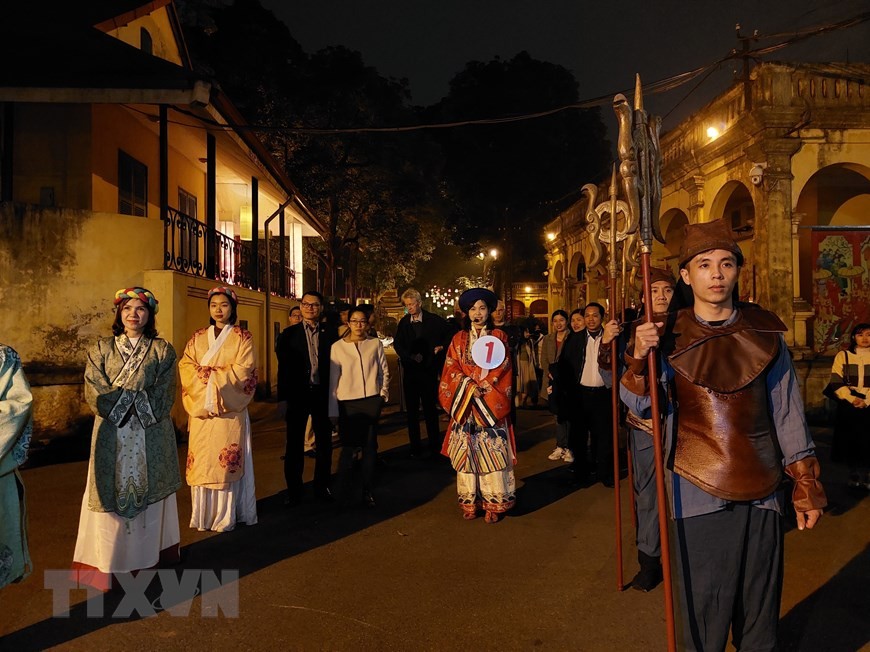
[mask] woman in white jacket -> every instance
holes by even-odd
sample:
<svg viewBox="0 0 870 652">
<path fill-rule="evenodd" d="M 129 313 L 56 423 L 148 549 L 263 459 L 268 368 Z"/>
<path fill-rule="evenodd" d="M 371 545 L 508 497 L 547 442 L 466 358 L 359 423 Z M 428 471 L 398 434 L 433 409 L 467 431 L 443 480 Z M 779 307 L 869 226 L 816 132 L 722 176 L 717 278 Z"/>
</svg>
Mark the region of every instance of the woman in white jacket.
<svg viewBox="0 0 870 652">
<path fill-rule="evenodd" d="M 381 409 L 388 399 L 390 377 L 384 349 L 379 339 L 368 335 L 368 319 L 364 310 L 354 309 L 349 314 L 349 334 L 332 345 L 330 360 L 329 416 L 339 427 L 339 436 L 342 449 L 339 461 L 339 499 L 345 506 L 355 502 L 351 479 L 354 451 L 362 447 L 363 503 L 374 508 L 375 502 L 371 492 L 374 469 L 377 453 L 377 425 Z"/>
</svg>

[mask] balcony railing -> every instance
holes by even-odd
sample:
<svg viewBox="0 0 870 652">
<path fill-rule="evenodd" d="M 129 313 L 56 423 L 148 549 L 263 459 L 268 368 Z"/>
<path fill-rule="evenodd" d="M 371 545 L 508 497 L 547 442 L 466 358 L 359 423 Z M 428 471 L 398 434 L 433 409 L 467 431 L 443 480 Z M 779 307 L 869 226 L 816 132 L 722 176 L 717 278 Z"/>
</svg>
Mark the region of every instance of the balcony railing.
<svg viewBox="0 0 870 652">
<path fill-rule="evenodd" d="M 259 291 L 266 291 L 266 262 L 265 249 L 256 252 L 257 264 L 253 266 L 252 261 L 254 254 L 252 243 L 228 236 L 173 208 L 168 208 L 164 228 L 164 268 L 195 276 L 210 278 L 225 284 L 243 287 Z M 281 266 L 279 260 L 270 260 L 270 269 L 272 293 L 279 296 L 296 297 L 295 271 L 286 266 Z M 277 245 L 272 252 L 276 259 L 279 255 Z"/>
</svg>

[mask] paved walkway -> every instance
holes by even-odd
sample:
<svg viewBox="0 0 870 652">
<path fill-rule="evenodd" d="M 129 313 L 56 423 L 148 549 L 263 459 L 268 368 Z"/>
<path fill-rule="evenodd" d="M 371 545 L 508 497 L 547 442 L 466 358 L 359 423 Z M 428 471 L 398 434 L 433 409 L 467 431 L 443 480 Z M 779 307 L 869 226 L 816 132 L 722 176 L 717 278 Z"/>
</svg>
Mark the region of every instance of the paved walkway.
<svg viewBox="0 0 870 652">
<path fill-rule="evenodd" d="M 52 618 L 52 593 L 43 588 L 43 570 L 68 568 L 71 561 L 87 464 L 80 448 L 77 459 L 25 469 L 35 571 L 27 580 L 0 592 L 0 650 L 64 649 L 255 650 L 664 650 L 662 587 L 648 594 L 616 591 L 613 492 L 599 485 L 581 489 L 571 486 L 565 466 L 545 459 L 552 447 L 551 418 L 545 410 L 519 410 L 518 507 L 499 525 L 463 521 L 455 504 L 454 475 L 448 465 L 408 459 L 403 416 L 390 408 L 380 438 L 383 460 L 375 509 L 343 511 L 308 503 L 290 511 L 281 506 L 283 425 L 274 418 L 272 404 L 254 406 L 254 456 L 260 523 L 225 534 L 199 533 L 186 527 L 190 512 L 190 492 L 184 487 L 178 494 L 185 569 L 238 569 L 239 618 L 208 617 L 208 599 L 195 598 L 186 618 L 163 611 L 152 617 L 112 618 L 124 596 L 110 595 L 103 604 L 106 617 L 88 617 L 85 591 L 73 591 L 70 618 Z M 844 471 L 825 463 L 824 473 L 833 507 L 815 532 L 787 531 L 782 636 L 783 650 L 870 650 L 870 499 L 846 491 Z M 622 536 L 626 584 L 637 568 L 627 506 Z M 821 457 L 826 459 L 830 432 L 817 430 Z M 310 480 L 314 460 L 305 463 Z"/>
</svg>

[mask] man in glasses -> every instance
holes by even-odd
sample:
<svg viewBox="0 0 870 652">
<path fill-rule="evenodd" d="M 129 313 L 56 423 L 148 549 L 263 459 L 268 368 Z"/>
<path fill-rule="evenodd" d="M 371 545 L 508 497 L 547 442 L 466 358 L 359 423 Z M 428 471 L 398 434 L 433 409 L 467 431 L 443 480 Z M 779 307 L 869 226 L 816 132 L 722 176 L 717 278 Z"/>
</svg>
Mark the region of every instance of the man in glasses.
<svg viewBox="0 0 870 652">
<path fill-rule="evenodd" d="M 331 346 L 338 338 L 337 330 L 320 321 L 325 299 L 318 291 L 305 291 L 299 306 L 302 314 L 302 321 L 285 329 L 280 336 L 276 348 L 278 363 L 278 413 L 286 420 L 287 430 L 284 470 L 288 493 L 285 503 L 290 507 L 301 502 L 303 492 L 304 442 L 307 420 L 311 417 L 315 438 L 316 457 L 315 461 L 314 488 L 315 498 L 322 501 L 331 501 L 332 497 L 329 486 L 332 456 L 332 426 L 328 416 L 329 361 Z"/>
</svg>

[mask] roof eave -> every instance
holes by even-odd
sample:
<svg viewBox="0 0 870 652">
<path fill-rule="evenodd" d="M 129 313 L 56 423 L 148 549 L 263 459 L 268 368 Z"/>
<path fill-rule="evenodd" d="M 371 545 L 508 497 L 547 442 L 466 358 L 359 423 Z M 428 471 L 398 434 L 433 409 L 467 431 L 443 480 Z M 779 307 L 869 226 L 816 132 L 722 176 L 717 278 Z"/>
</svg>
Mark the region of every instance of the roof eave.
<svg viewBox="0 0 870 652">
<path fill-rule="evenodd" d="M 212 86 L 208 81 L 196 81 L 192 88 L 179 89 L 165 88 L 84 88 L 62 87 L 0 87 L 0 102 L 62 103 L 127 104 L 125 103 L 194 105 L 205 106 L 209 104 Z"/>
</svg>

